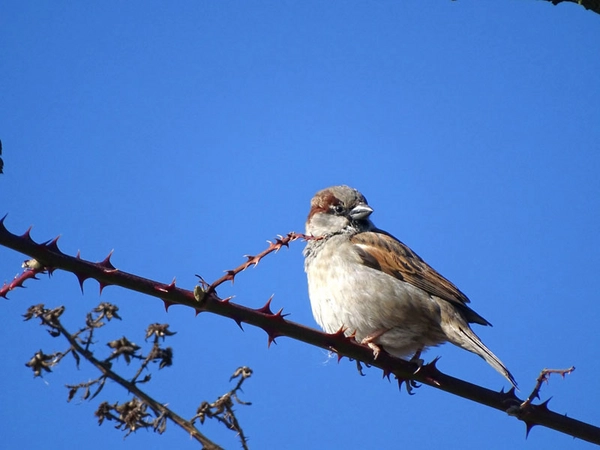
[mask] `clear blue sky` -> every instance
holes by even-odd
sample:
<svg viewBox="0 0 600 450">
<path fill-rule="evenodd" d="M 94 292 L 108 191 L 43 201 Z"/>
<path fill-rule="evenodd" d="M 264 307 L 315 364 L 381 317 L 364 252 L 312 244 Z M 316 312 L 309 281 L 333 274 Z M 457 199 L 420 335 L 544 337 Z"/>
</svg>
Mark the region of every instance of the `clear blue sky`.
<svg viewBox="0 0 600 450">
<path fill-rule="evenodd" d="M 0 216 L 8 212 L 7 227 L 20 234 L 33 224 L 33 238 L 41 242 L 61 234 L 60 248 L 99 261 L 114 248 L 113 263 L 122 270 L 192 289 L 198 274 L 211 281 L 243 261 L 242 255 L 260 252 L 274 235 L 303 230 L 310 199 L 319 188 L 344 183 L 362 190 L 375 210 L 373 221 L 405 242 L 469 296 L 474 309 L 495 325 L 475 330 L 512 371 L 526 396 L 542 368 L 578 367 L 568 379 L 553 378 L 541 393 L 555 411 L 589 422 L 600 424 L 598 302 L 600 179 L 600 84 L 600 17 L 574 5 L 533 1 L 476 2 L 472 1 L 287 2 L 10 2 L 0 5 L 0 137 L 4 145 L 5 174 L 0 177 Z M 252 449 L 361 448 L 589 448 L 587 444 L 538 426 L 525 441 L 525 425 L 504 414 L 424 386 L 411 398 L 372 369 L 359 378 L 352 362 L 330 360 L 325 351 L 283 338 L 268 350 L 265 333 L 246 325 L 244 333 L 231 320 L 174 307 L 166 314 L 160 301 L 110 286 L 99 299 L 97 282 L 87 280 L 83 297 L 73 274 L 56 272 L 1 301 L 3 354 L 0 380 L 0 434 L 5 448 L 198 448 L 183 432 L 172 425 L 163 437 L 142 431 L 126 439 L 109 424 L 98 428 L 93 413 L 98 401 L 67 404 L 64 384 L 85 381 L 96 375 L 83 364 L 79 372 L 68 359 L 43 379 L 34 379 L 24 364 L 40 347 L 49 353 L 67 346 L 21 316 L 30 304 L 67 305 L 66 323 L 74 331 L 100 299 L 119 304 L 124 321 L 102 330 L 100 343 L 124 335 L 141 344 L 147 323 L 168 322 L 174 330 L 175 366 L 155 374 L 148 391 L 187 418 L 202 400 L 212 400 L 230 388 L 229 375 L 241 364 L 255 369 L 241 396 L 254 404 L 236 408 Z M 316 327 L 310 311 L 300 243 L 296 243 L 218 290 L 243 305 L 259 307 L 274 293 L 274 307 L 288 311 L 291 320 Z M 493 389 L 507 388 L 506 381 L 476 356 L 448 345 L 428 351 L 426 359 L 442 356 L 438 366 L 444 372 Z M 0 281 L 12 279 L 24 256 L 0 247 Z M 203 431 L 226 448 L 239 448 L 231 434 L 210 423 Z M 127 394 L 111 385 L 102 394 L 107 401 L 124 400 Z"/>
</svg>

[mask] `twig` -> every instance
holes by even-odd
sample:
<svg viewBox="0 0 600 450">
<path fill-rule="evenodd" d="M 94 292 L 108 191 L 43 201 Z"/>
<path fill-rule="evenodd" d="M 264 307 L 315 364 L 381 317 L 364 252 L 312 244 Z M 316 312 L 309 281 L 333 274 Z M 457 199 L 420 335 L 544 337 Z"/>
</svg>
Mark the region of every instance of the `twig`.
<svg viewBox="0 0 600 450">
<path fill-rule="evenodd" d="M 234 269 L 225 271 L 225 275 L 220 278 L 211 284 L 205 289 L 205 293 L 208 294 L 214 293 L 217 287 L 227 281 L 234 282 L 234 279 L 237 274 L 245 270 L 252 265 L 257 266 L 260 260 L 270 253 L 279 251 L 283 246 L 288 247 L 290 242 L 300 239 L 307 238 L 304 234 L 291 232 L 284 237 L 280 235 L 275 240 L 275 242 L 267 241 L 269 243 L 269 247 L 258 254 L 254 256 L 250 255 L 243 255 L 248 260 Z M 202 280 L 202 276 L 196 275 L 201 280 Z"/>
<path fill-rule="evenodd" d="M 39 315 L 30 308 L 26 317 L 41 317 L 43 322 L 66 338 L 73 350 L 81 355 L 99 370 L 104 378 L 108 378 L 118 383 L 155 411 L 158 418 L 165 417 L 170 419 L 189 433 L 191 437 L 201 443 L 206 450 L 223 450 L 220 446 L 210 440 L 188 421 L 184 419 L 170 409 L 153 398 L 137 387 L 137 383 L 126 380 L 111 369 L 109 362 L 98 360 L 91 352 L 80 345 L 77 338 L 66 330 L 58 318 L 64 310 L 64 306 L 54 310 L 40 309 L 41 305 L 37 305 Z M 140 408 L 140 404 L 135 404 L 131 401 L 117 407 L 122 410 L 120 414 L 126 416 L 125 409 L 130 413 L 128 417 L 136 416 L 135 422 L 131 422 L 130 430 L 135 430 L 133 423 L 139 424 L 144 415 L 144 407 Z M 107 402 L 100 405 L 105 411 L 101 417 L 114 418 L 110 413 Z M 70 386 L 71 390 L 76 387 Z"/>
<path fill-rule="evenodd" d="M 549 381 L 549 375 L 553 373 L 560 374 L 563 378 L 567 375 L 572 373 L 576 368 L 573 366 L 567 369 L 543 369 L 540 374 L 536 380 L 536 384 L 534 388 L 529 396 L 520 406 L 521 409 L 525 409 L 531 404 L 534 399 L 540 399 L 539 393 L 541 389 L 542 384 Z"/>
</svg>

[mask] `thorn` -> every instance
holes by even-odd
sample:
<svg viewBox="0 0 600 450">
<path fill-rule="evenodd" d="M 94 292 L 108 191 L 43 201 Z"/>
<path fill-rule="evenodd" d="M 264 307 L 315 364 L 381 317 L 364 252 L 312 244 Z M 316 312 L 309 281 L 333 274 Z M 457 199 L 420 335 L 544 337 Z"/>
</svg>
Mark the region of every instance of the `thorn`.
<svg viewBox="0 0 600 450">
<path fill-rule="evenodd" d="M 283 245 L 287 245 L 286 246 L 288 245 L 284 243 L 283 238 L 284 240 L 283 236 L 279 235 L 277 235 L 274 246 L 275 248 L 275 253 L 276 253 L 280 250 Z"/>
<path fill-rule="evenodd" d="M 499 393 L 503 398 L 503 403 L 510 403 L 521 404 L 522 402 L 516 395 L 516 390 L 514 386 L 513 386 L 506 392 L 504 392 L 504 388 L 501 389 Z"/>
<path fill-rule="evenodd" d="M 254 310 L 260 313 L 271 315 L 273 315 L 273 313 L 271 309 L 270 310 L 270 305 L 273 298 L 273 295 L 271 295 L 271 296 L 263 307 Z"/>
<path fill-rule="evenodd" d="M 285 238 L 283 236 L 279 235 L 280 239 L 281 237 L 280 243 L 281 241 L 281 246 L 286 246 L 284 247 L 289 248 L 289 243 L 291 242 L 292 238 L 293 237 L 289 235 L 294 233 L 288 233 Z"/>
<path fill-rule="evenodd" d="M 168 309 L 173 305 L 173 303 L 165 299 L 160 299 L 163 301 L 166 313 L 167 311 L 168 313 Z"/>
<path fill-rule="evenodd" d="M 526 427 L 526 439 L 527 439 L 531 430 L 536 424 L 532 422 L 525 421 Z"/>
<path fill-rule="evenodd" d="M 235 271 L 231 270 L 225 270 L 226 274 L 225 281 L 230 280 L 233 286 L 234 283 L 234 280 L 236 275 Z"/>
<path fill-rule="evenodd" d="M 441 356 L 438 356 L 434 358 L 430 363 L 426 364 L 426 366 L 430 366 L 438 370 L 436 366 L 437 362 L 441 359 Z"/>
<path fill-rule="evenodd" d="M 280 334 L 276 333 L 268 333 L 268 348 L 270 348 L 271 344 L 272 343 L 277 344 L 276 339 L 276 338 L 280 336 Z"/>
<path fill-rule="evenodd" d="M 273 343 L 277 344 L 276 339 L 276 338 L 281 336 L 283 335 L 276 330 L 272 330 L 267 327 L 263 326 L 261 328 L 267 333 L 268 337 L 268 348 L 270 348 L 271 344 L 272 343 Z"/>
<path fill-rule="evenodd" d="M 99 282 L 99 294 L 102 295 L 102 293 L 105 287 L 112 285 L 112 283 Z"/>
<path fill-rule="evenodd" d="M 107 256 L 104 260 L 98 263 L 99 266 L 104 268 L 106 272 L 107 271 L 113 271 L 117 269 L 115 268 L 111 262 L 111 257 L 113 253 L 114 250 L 111 250 Z"/>
<path fill-rule="evenodd" d="M 92 278 L 88 275 L 76 273 L 74 271 L 74 273 L 77 278 L 79 282 L 82 294 L 84 293 L 84 289 L 83 284 L 84 286 L 84 281 L 90 278 Z"/>
<path fill-rule="evenodd" d="M 549 411 L 548 404 L 553 397 L 550 397 L 545 401 L 537 406 L 537 408 L 544 409 L 542 410 Z"/>
<path fill-rule="evenodd" d="M 21 238 L 27 240 L 29 243 L 38 244 L 32 239 L 30 234 L 32 229 L 32 226 L 30 226 L 21 237 Z"/>
<path fill-rule="evenodd" d="M 281 309 L 276 313 L 274 314 L 274 318 L 279 320 L 281 321 L 285 321 L 285 317 L 289 316 L 289 314 L 288 313 L 284 314 L 282 314 L 283 308 L 279 308 Z"/>
<path fill-rule="evenodd" d="M 339 330 L 332 334 L 331 335 L 332 337 L 336 339 L 341 338 L 345 339 L 346 338 L 345 333 L 346 328 L 343 326 L 341 326 Z M 353 337 L 355 333 L 352 333 L 354 334 L 350 337 Z"/>
<path fill-rule="evenodd" d="M 245 267 L 241 270 L 245 270 L 248 267 L 252 265 L 255 267 L 257 266 L 261 259 L 259 257 L 251 255 L 244 255 L 245 258 L 247 258 L 247 260 L 245 264 Z"/>
<path fill-rule="evenodd" d="M 174 291 L 176 288 L 175 281 L 175 277 L 172 282 L 170 284 L 166 285 L 159 285 L 155 286 L 155 289 L 161 292 L 163 292 L 168 293 Z"/>
<path fill-rule="evenodd" d="M 49 250 L 58 254 L 63 255 L 63 253 L 58 247 L 57 243 L 60 237 L 60 235 L 59 235 L 53 239 L 45 244 L 48 249 Z"/>
<path fill-rule="evenodd" d="M 436 365 L 441 357 L 438 356 L 430 362 L 426 364 L 421 364 L 415 373 L 420 372 L 429 378 L 433 377 L 439 373 L 439 370 Z M 408 361 L 412 363 L 418 364 L 419 361 L 422 362 L 422 360 L 414 361 Z"/>
<path fill-rule="evenodd" d="M 242 331 L 246 331 L 243 328 L 242 324 L 242 320 L 237 318 L 233 318 L 233 319 Z"/>
</svg>

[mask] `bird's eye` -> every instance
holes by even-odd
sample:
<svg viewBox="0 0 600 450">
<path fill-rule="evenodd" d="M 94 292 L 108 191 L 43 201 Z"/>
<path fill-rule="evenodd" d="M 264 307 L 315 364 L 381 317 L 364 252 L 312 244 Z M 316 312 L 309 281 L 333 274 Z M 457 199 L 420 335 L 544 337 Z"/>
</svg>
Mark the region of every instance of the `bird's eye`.
<svg viewBox="0 0 600 450">
<path fill-rule="evenodd" d="M 344 208 L 342 204 L 337 204 L 332 206 L 332 210 L 336 215 L 340 215 L 344 212 Z"/>
</svg>

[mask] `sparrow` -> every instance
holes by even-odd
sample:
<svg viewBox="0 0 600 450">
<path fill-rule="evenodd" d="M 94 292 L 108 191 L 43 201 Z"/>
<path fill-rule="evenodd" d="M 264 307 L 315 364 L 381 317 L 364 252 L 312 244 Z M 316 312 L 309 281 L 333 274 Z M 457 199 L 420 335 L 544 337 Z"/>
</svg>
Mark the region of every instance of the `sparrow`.
<svg viewBox="0 0 600 450">
<path fill-rule="evenodd" d="M 370 347 L 376 359 L 382 349 L 394 356 L 404 358 L 414 355 L 411 360 L 423 364 L 419 358 L 423 350 L 448 342 L 479 355 L 516 387 L 515 379 L 506 367 L 470 328 L 469 324 L 474 323 L 486 326 L 491 324 L 467 305 L 471 301 L 451 282 L 438 273 L 406 245 L 390 234 L 377 228 L 370 219 L 373 211 L 360 191 L 344 185 L 330 187 L 317 192 L 313 198 L 306 224 L 307 244 L 303 251 L 312 311 L 315 319 L 325 332 L 334 333 L 343 328 L 345 334 Z"/>
</svg>

